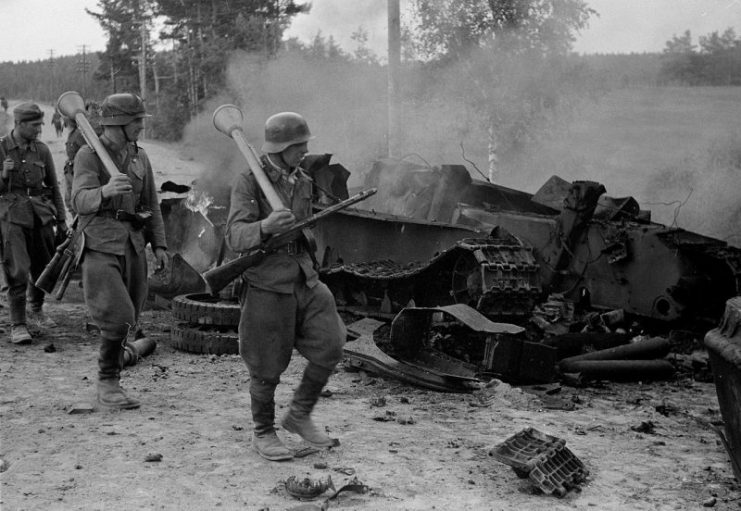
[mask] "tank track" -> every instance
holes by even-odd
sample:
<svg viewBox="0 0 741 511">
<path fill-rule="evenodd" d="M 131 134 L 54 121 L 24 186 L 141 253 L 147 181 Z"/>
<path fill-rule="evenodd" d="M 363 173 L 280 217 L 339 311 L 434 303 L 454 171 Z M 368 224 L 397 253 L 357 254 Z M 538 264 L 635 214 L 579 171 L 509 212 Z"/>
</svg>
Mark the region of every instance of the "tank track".
<svg viewBox="0 0 741 511">
<path fill-rule="evenodd" d="M 384 314 L 395 313 L 407 306 L 429 307 L 465 303 L 487 316 L 499 318 L 519 318 L 529 316 L 542 293 L 538 265 L 531 249 L 509 234 L 506 238 L 470 238 L 460 240 L 453 246 L 424 263 L 416 262 L 402 264 L 389 260 L 384 260 L 333 265 L 320 271 L 321 278 L 334 293 L 339 305 L 352 309 L 363 309 Z"/>
</svg>

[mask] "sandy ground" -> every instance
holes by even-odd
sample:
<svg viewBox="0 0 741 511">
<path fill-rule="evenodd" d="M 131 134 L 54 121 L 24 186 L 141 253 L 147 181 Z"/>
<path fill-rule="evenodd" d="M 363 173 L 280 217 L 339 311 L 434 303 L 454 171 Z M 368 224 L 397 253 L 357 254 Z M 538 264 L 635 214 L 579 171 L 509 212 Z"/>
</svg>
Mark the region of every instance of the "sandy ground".
<svg viewBox="0 0 741 511">
<path fill-rule="evenodd" d="M 0 459 L 0 507 L 4 510 L 126 509 L 207 510 L 288 510 L 303 504 L 286 493 L 283 483 L 289 476 L 331 478 L 337 488 L 355 477 L 371 489 L 365 494 L 344 493 L 330 503 L 330 509 L 439 510 L 694 510 L 713 503 L 715 509 L 741 509 L 741 491 L 734 481 L 728 457 L 711 425 L 721 422 L 714 385 L 685 378 L 652 384 L 612 384 L 581 388 L 564 387 L 547 398 L 505 384 L 493 385 L 469 394 L 447 394 L 425 390 L 350 369 L 344 362 L 330 381 L 327 396 L 320 400 L 315 416 L 342 445 L 285 463 L 269 463 L 251 451 L 248 374 L 239 356 L 194 355 L 173 350 L 169 337 L 171 319 L 168 311 L 147 311 L 144 315 L 146 330 L 159 344 L 154 354 L 124 372 L 123 385 L 144 403 L 139 411 L 70 413 L 93 399 L 96 375 L 97 340 L 94 332 L 88 332 L 80 289 L 73 284 L 62 302 L 50 301 L 47 311 L 59 327 L 39 331 L 32 346 L 14 346 L 8 342 L 7 308 L 0 309 Z M 561 438 L 591 473 L 583 489 L 560 498 L 545 494 L 488 455 L 490 449 L 527 426 Z M 180 159 L 173 146 L 145 143 L 159 176 L 191 172 L 196 164 Z M 296 355 L 278 390 L 279 417 L 284 411 L 301 374 L 303 360 Z M 62 163 L 63 142 L 48 131 L 43 136 Z M 297 437 L 279 432 L 293 448 L 303 447 Z M 632 430 L 649 421 L 656 427 L 651 434 Z M 148 461 L 159 454 L 161 461 Z"/>
</svg>

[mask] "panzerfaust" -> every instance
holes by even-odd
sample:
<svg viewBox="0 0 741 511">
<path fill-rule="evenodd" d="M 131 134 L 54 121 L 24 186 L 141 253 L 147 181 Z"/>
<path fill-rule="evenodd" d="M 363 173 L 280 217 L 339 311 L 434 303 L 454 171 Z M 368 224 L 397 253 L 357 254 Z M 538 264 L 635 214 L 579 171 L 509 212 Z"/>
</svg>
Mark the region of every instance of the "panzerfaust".
<svg viewBox="0 0 741 511">
<path fill-rule="evenodd" d="M 309 217 L 298 222 L 286 232 L 273 236 L 245 254 L 204 273 L 203 277 L 211 293 L 216 294 L 250 267 L 259 263 L 266 256 L 300 236 L 304 236 L 311 250 L 316 250 L 313 236 L 309 230 L 321 219 L 366 199 L 376 193 L 377 189 L 369 189 L 336 204 L 329 206 Z M 286 209 L 264 172 L 254 149 L 247 141 L 241 128 L 243 117 L 241 110 L 234 105 L 222 105 L 215 110 L 213 120 L 215 127 L 221 132 L 233 139 L 246 160 L 257 182 L 273 210 Z"/>
</svg>

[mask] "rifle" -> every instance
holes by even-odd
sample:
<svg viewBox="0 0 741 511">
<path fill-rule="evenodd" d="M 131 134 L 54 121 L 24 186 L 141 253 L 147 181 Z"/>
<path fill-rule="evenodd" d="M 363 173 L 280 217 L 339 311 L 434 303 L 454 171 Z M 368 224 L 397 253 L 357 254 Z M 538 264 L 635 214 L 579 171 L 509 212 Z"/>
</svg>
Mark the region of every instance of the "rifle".
<svg viewBox="0 0 741 511">
<path fill-rule="evenodd" d="M 205 272 L 202 276 L 211 294 L 215 295 L 249 268 L 258 264 L 268 255 L 275 252 L 294 239 L 297 233 L 312 226 L 319 220 L 331 214 L 346 208 L 371 196 L 377 192 L 376 187 L 361 192 L 343 201 L 327 207 L 312 215 L 298 222 L 290 230 L 274 236 L 257 246 L 251 249 L 245 254 L 222 265 Z"/>
<path fill-rule="evenodd" d="M 68 285 L 73 271 L 79 262 L 76 257 L 77 245 L 84 229 L 94 216 L 90 216 L 81 226 L 77 216 L 68 232 L 67 237 L 56 249 L 55 254 L 35 283 L 37 287 L 50 294 L 57 288 L 55 299 L 61 300 Z M 100 141 L 85 115 L 85 109 L 84 100 L 78 92 L 68 91 L 60 95 L 57 102 L 57 108 L 63 115 L 76 120 L 79 128 L 88 145 L 95 151 L 109 174 L 113 176 L 121 173 Z"/>
<path fill-rule="evenodd" d="M 68 285 L 73 271 L 77 265 L 77 245 L 83 229 L 77 229 L 79 217 L 75 217 L 72 227 L 68 230 L 66 239 L 57 247 L 54 255 L 41 274 L 34 285 L 48 294 L 50 294 L 57 288 L 55 295 L 56 300 L 61 300 Z"/>
</svg>

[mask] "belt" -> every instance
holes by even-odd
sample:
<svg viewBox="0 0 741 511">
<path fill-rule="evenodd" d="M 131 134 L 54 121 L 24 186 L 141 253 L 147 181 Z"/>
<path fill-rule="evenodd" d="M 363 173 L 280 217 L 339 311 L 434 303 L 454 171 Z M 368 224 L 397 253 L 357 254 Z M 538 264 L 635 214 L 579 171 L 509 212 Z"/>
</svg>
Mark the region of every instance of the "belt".
<svg viewBox="0 0 741 511">
<path fill-rule="evenodd" d="M 14 187 L 10 190 L 0 195 L 5 195 L 9 193 L 14 193 L 19 195 L 34 196 L 38 196 L 46 194 L 52 192 L 51 188 L 43 188 L 45 187 L 37 188 L 18 188 Z"/>
<path fill-rule="evenodd" d="M 299 255 L 305 251 L 304 245 L 301 240 L 294 240 L 280 247 L 277 251 L 283 251 L 291 255 Z"/>
<path fill-rule="evenodd" d="M 134 214 L 129 213 L 124 210 L 119 209 L 117 210 L 105 209 L 97 212 L 95 216 L 100 216 L 105 217 L 112 218 L 119 221 L 126 221 L 131 223 L 133 228 L 137 230 L 142 228 L 144 225 L 143 219 Z"/>
</svg>

